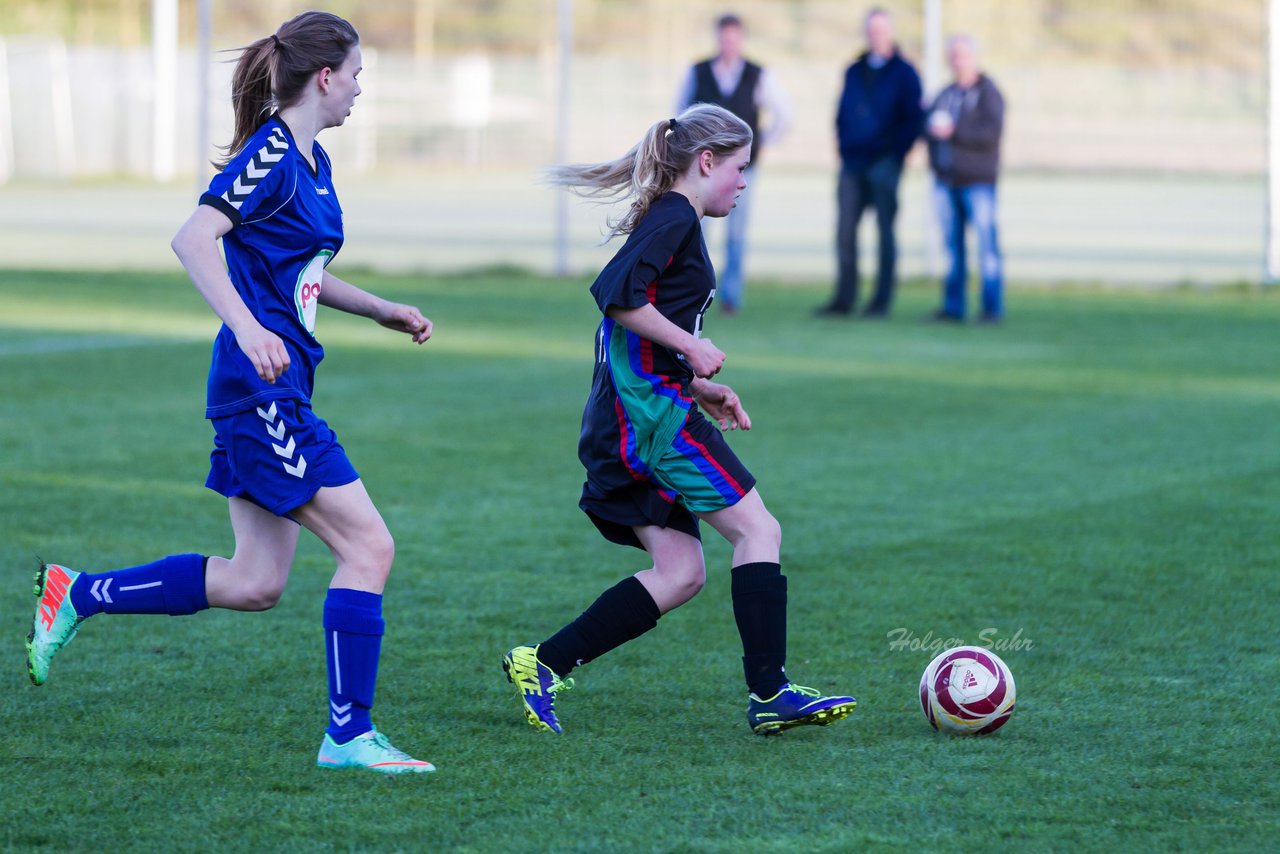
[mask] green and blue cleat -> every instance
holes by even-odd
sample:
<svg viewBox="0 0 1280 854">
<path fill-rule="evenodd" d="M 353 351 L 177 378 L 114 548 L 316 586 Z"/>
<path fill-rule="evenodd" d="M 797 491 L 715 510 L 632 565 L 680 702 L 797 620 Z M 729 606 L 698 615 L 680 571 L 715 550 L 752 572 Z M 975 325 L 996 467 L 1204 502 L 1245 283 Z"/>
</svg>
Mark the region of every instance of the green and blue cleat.
<svg viewBox="0 0 1280 854">
<path fill-rule="evenodd" d="M 756 734 L 767 736 L 776 735 L 793 727 L 809 725 L 826 726 L 847 716 L 853 712 L 857 704 L 855 698 L 848 696 L 823 697 L 817 689 L 787 684 L 774 697 L 764 700 L 751 692 L 747 713 L 748 723 Z"/>
<path fill-rule="evenodd" d="M 508 681 L 512 683 L 520 694 L 528 723 L 539 731 L 561 733 L 562 729 L 555 712 L 554 703 L 556 693 L 571 688 L 573 684 L 573 679 L 563 680 L 537 658 L 538 645 L 522 645 L 512 649 L 503 657 L 503 668 L 506 673 Z"/>
<path fill-rule="evenodd" d="M 38 601 L 31 629 L 26 642 L 28 675 L 34 685 L 41 685 L 46 681 L 53 656 L 75 637 L 80 624 L 84 621 L 76 612 L 69 594 L 70 588 L 80 573 L 55 564 L 42 564 L 34 576 L 34 593 Z"/>
<path fill-rule="evenodd" d="M 393 774 L 434 772 L 436 768 L 431 762 L 415 759 L 393 746 L 385 735 L 375 729 L 340 745 L 334 742 L 329 734 L 325 734 L 317 758 L 317 767 L 338 769 L 349 768 L 362 768 L 381 773 Z"/>
</svg>

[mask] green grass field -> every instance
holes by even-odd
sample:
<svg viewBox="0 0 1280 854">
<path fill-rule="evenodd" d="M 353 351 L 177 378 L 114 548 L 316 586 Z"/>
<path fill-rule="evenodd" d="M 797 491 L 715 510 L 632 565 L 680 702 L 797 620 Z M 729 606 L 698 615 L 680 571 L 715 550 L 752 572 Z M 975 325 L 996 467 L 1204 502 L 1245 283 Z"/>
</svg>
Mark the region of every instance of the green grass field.
<svg viewBox="0 0 1280 854">
<path fill-rule="evenodd" d="M 931 288 L 909 287 L 889 324 L 813 321 L 819 288 L 756 287 L 743 316 L 709 319 L 708 334 L 730 355 L 722 377 L 741 393 L 757 428 L 731 438 L 784 527 L 784 567 L 791 581 L 790 672 L 800 682 L 856 694 L 861 708 L 841 724 L 762 740 L 748 733 L 723 543 L 708 542 L 708 589 L 641 640 L 577 672 L 578 687 L 559 701 L 565 736 L 539 736 L 526 726 L 498 664 L 507 646 L 546 636 L 619 578 L 645 566 L 642 554 L 606 544 L 575 506 L 581 477 L 575 454 L 580 409 L 589 381 L 595 314 L 584 284 L 511 276 L 353 279 L 387 295 L 416 302 L 436 321 L 436 338 L 421 351 L 364 321 L 324 313 L 318 331 L 328 348 L 315 405 L 337 430 L 398 539 L 375 720 L 399 744 L 439 765 L 437 775 L 407 780 L 322 772 L 312 767 L 326 711 L 319 611 L 330 568 L 326 551 L 305 536 L 286 598 L 268 614 L 210 612 L 187 618 L 98 616 L 56 661 L 48 685 L 30 687 L 19 656 L 34 605 L 29 582 L 36 555 L 83 569 L 110 569 L 181 551 L 228 552 L 225 501 L 202 487 L 211 432 L 201 417 L 212 317 L 181 275 L 6 273 L 0 279 L 0 617 L 11 666 L 0 675 L 0 847 L 15 850 L 726 851 L 975 850 L 1268 850 L 1280 829 L 1275 757 L 1280 675 L 1275 639 L 1280 580 L 1280 385 L 1275 372 L 1280 297 L 1252 292 L 1015 291 L 1004 328 L 939 328 L 919 322 L 935 298 Z M 893 649 L 892 638 L 977 640 L 1031 641 L 1002 653 L 1018 679 L 1018 712 L 999 734 L 977 741 L 934 735 L 917 707 L 916 682 L 935 649 Z"/>
</svg>

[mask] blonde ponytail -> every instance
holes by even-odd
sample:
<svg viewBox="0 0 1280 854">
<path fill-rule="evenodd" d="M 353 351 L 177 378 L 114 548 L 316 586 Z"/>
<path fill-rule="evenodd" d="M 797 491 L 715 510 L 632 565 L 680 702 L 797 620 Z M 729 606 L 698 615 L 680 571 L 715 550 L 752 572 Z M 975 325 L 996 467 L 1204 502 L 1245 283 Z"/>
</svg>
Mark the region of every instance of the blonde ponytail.
<svg viewBox="0 0 1280 854">
<path fill-rule="evenodd" d="M 657 198 L 670 190 L 702 150 L 710 150 L 715 157 L 726 156 L 752 143 L 752 132 L 744 121 L 723 108 L 708 104 L 695 104 L 675 118 L 659 121 L 650 127 L 641 141 L 620 158 L 602 163 L 554 166 L 545 171 L 548 184 L 566 189 L 588 198 L 609 199 L 635 197 L 622 218 L 608 223 L 610 231 L 607 239 L 632 232 Z"/>
</svg>

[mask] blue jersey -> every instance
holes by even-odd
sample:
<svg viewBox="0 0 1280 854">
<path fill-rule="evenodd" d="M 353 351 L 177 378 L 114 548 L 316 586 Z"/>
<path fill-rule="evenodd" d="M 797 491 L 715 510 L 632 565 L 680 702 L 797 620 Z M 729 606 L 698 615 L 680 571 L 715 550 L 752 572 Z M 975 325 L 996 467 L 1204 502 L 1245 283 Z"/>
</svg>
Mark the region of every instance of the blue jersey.
<svg viewBox="0 0 1280 854">
<path fill-rule="evenodd" d="M 330 160 L 317 142 L 313 144 L 314 169 L 297 149 L 289 128 L 275 115 L 258 130 L 222 172 L 215 177 L 200 201 L 225 213 L 234 226 L 222 239 L 230 279 L 256 321 L 281 338 L 290 358 L 290 367 L 271 385 L 261 379 L 225 324 L 215 340 L 208 382 L 206 419 L 244 412 L 273 399 L 295 399 L 310 403 L 315 369 L 323 357 L 323 349 L 314 336 L 316 311 L 325 267 L 343 243 L 342 213 L 332 182 Z"/>
</svg>

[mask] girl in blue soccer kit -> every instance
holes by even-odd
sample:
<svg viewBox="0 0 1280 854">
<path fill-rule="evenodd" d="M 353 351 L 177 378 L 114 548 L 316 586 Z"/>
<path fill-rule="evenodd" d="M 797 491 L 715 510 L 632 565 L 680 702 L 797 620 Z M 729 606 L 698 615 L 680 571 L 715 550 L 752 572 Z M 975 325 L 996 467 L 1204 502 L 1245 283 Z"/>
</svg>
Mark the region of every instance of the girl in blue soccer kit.
<svg viewBox="0 0 1280 854">
<path fill-rule="evenodd" d="M 592 195 L 635 197 L 611 236 L 626 233 L 628 239 L 592 284 L 591 293 L 603 315 L 597 334 L 593 386 L 583 416 L 579 455 L 587 474 L 580 505 L 607 539 L 647 550 L 654 564 L 606 590 L 584 613 L 542 643 L 516 646 L 504 657 L 503 666 L 521 698 L 528 722 L 541 731 L 562 732 L 554 707 L 555 694 L 572 683 L 567 673 L 655 627 L 660 616 L 694 597 L 706 580 L 698 520 L 704 520 L 733 545 L 731 580 L 734 614 L 743 645 L 749 724 L 757 734 L 772 735 L 794 726 L 833 723 L 854 711 L 856 700 L 790 684 L 785 671 L 788 584 L 779 567 L 781 528 L 763 504 L 753 478 L 726 443 L 721 431 L 752 426 L 735 392 L 712 380 L 726 356 L 701 334 L 703 318 L 715 295 L 715 278 L 700 228 L 702 216 L 726 217 L 744 188 L 752 135 L 745 122 L 720 107 L 702 104 L 652 126 L 641 143 L 615 162 L 553 169 L 552 182 Z"/>
<path fill-rule="evenodd" d="M 81 622 L 98 613 L 190 614 L 212 607 L 256 612 L 274 607 L 285 587 L 302 525 L 328 545 L 338 565 L 324 604 L 324 640 L 329 679 L 328 723 L 316 763 L 323 768 L 361 767 L 385 773 L 426 772 L 435 768 L 398 750 L 373 726 L 370 716 L 383 631 L 382 595 L 395 549 L 390 533 L 332 430 L 311 408 L 312 383 L 324 350 L 313 335 L 318 304 L 370 318 L 423 344 L 433 326 L 415 307 L 388 302 L 343 281 L 326 270 L 343 243 L 343 222 L 327 155 L 314 138 L 320 130 L 342 125 L 360 92 L 361 53 L 357 31 L 332 13 L 306 12 L 244 49 L 233 75 L 235 131 L 228 158 L 172 244 L 194 285 L 223 322 L 213 346 L 206 414 L 216 431 L 207 486 L 227 497 L 236 547 L 232 558 L 183 553 L 137 567 L 91 574 L 52 564 L 42 566 L 36 577 L 37 610 L 27 645 L 29 677 L 38 686 L 46 680 L 52 656 L 73 638 Z M 225 267 L 217 249 L 222 239 Z"/>
</svg>

